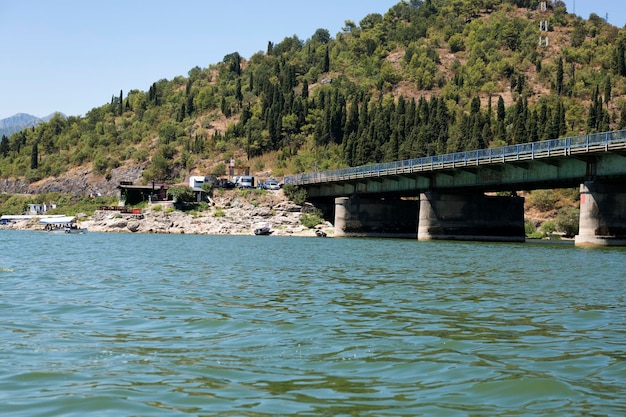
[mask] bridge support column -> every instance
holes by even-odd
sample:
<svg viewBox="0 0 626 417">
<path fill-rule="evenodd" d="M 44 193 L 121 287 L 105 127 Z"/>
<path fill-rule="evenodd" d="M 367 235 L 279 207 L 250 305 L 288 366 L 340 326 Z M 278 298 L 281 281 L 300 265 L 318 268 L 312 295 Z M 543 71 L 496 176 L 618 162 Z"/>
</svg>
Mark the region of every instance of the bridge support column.
<svg viewBox="0 0 626 417">
<path fill-rule="evenodd" d="M 420 205 L 418 229 L 418 240 L 453 240 L 525 242 L 524 217 L 524 198 L 515 196 L 486 196 L 481 193 L 457 193 L 428 192 L 420 194 Z"/>
<path fill-rule="evenodd" d="M 626 184 L 609 183 L 605 182 L 590 181 L 583 183 L 580 187 L 580 210 L 579 233 L 575 238 L 575 245 L 626 246 Z"/>
<path fill-rule="evenodd" d="M 418 210 L 418 201 L 414 200 L 365 198 L 357 196 L 351 197 L 340 197 L 335 199 L 335 212 L 334 233 L 335 237 L 381 237 L 410 238 L 415 239 L 417 235 L 417 226 L 416 222 Z"/>
</svg>

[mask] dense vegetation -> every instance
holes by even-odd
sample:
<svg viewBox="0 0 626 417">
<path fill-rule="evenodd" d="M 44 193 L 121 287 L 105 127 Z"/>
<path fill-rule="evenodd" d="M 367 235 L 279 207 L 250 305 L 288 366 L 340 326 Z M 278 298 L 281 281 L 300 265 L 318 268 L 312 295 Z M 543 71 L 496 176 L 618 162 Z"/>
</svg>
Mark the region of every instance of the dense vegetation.
<svg viewBox="0 0 626 417">
<path fill-rule="evenodd" d="M 333 38 L 327 29 L 318 29 L 306 42 L 293 35 L 278 43 L 268 42 L 266 50 L 244 60 L 236 51 L 206 68 L 192 67 L 187 76 L 154 82 L 147 92 L 136 90 L 115 94 L 109 103 L 88 112 L 84 117 L 54 117 L 48 122 L 0 139 L 0 178 L 20 177 L 30 181 L 60 176 L 72 167 L 91 165 L 93 172 L 107 177 L 112 169 L 125 164 L 146 164 L 143 180 L 182 181 L 189 173 L 223 175 L 231 158 L 257 171 L 270 170 L 276 175 L 417 157 L 425 155 L 517 143 L 626 127 L 626 30 L 613 27 L 594 14 L 587 21 L 568 14 L 562 1 L 551 2 L 547 11 L 538 10 L 539 0 L 412 0 L 398 3 L 384 15 L 370 13 L 357 24 L 347 20 L 343 29 Z M 550 46 L 538 46 L 540 20 L 547 20 Z"/>
</svg>

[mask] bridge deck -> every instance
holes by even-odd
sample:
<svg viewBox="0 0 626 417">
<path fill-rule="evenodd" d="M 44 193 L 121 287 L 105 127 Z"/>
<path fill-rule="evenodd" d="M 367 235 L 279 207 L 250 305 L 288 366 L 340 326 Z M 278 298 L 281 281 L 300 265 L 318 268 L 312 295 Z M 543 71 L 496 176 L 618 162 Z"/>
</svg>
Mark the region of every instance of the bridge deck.
<svg viewBox="0 0 626 417">
<path fill-rule="evenodd" d="M 520 161 L 530 161 L 539 159 L 573 157 L 620 150 L 626 150 L 626 130 L 607 132 L 536 142 L 448 154 L 347 168 L 285 177 L 285 184 L 303 185 L 336 182 L 396 175 L 404 175 L 417 173 L 450 169 L 508 163 Z"/>
</svg>

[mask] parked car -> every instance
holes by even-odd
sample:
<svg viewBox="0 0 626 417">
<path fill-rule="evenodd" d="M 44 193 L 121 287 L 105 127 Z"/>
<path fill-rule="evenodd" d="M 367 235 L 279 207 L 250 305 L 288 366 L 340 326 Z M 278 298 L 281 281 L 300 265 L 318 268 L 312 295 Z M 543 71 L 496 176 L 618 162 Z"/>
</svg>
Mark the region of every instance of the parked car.
<svg viewBox="0 0 626 417">
<path fill-rule="evenodd" d="M 238 188 L 247 189 L 254 188 L 254 177 L 252 176 L 240 176 L 235 183 L 237 187 Z"/>
<path fill-rule="evenodd" d="M 230 189 L 235 188 L 235 183 L 226 179 L 217 179 L 213 184 L 214 189 L 215 188 L 219 188 Z"/>
<path fill-rule="evenodd" d="M 264 184 L 263 183 L 263 188 L 266 189 L 272 190 L 276 190 L 280 189 L 280 187 L 278 181 L 275 179 L 271 178 L 271 179 L 266 180 Z"/>
</svg>

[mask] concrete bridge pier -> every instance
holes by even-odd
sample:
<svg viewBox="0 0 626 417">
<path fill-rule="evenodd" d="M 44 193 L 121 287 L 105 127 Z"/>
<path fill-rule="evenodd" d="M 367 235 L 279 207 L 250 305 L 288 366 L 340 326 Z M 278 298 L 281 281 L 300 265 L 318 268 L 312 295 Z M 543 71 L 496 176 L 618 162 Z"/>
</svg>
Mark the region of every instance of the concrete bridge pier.
<svg viewBox="0 0 626 417">
<path fill-rule="evenodd" d="M 420 203 L 416 200 L 408 200 L 397 198 L 369 198 L 358 196 L 340 197 L 335 199 L 335 207 L 334 236 L 339 237 L 379 237 L 410 238 L 415 239 L 417 235 L 417 216 Z"/>
<path fill-rule="evenodd" d="M 580 246 L 590 245 L 601 246 L 626 246 L 626 184 L 595 181 L 589 181 L 580 185 L 580 210 L 579 233 L 575 238 L 575 245 Z"/>
<path fill-rule="evenodd" d="M 524 217 L 524 198 L 515 196 L 487 196 L 479 192 L 464 193 L 427 192 L 420 194 L 420 205 L 418 229 L 418 240 L 457 240 L 480 241 L 525 242 Z"/>
</svg>

